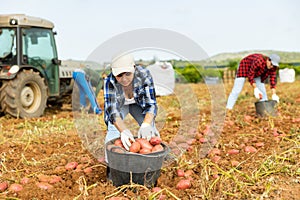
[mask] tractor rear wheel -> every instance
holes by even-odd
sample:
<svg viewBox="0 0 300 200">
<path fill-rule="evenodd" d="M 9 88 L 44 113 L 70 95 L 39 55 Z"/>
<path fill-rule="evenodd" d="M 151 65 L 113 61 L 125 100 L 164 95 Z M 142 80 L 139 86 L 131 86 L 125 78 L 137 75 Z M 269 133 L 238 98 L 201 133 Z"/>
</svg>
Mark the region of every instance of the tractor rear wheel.
<svg viewBox="0 0 300 200">
<path fill-rule="evenodd" d="M 43 114 L 46 107 L 47 95 L 47 88 L 44 82 L 44 80 L 39 74 L 39 72 L 35 72 L 31 69 L 32 70 L 24 70 L 18 74 L 16 78 L 7 82 L 5 87 L 2 90 L 0 98 L 2 111 L 11 115 L 15 117 L 28 118 L 39 117 Z"/>
</svg>

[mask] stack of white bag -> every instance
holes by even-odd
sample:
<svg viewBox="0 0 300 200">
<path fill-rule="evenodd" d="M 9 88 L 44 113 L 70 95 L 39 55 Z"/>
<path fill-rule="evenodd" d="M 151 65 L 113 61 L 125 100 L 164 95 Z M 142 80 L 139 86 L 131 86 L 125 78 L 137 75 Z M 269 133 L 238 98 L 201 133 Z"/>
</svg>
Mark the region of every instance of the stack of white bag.
<svg viewBox="0 0 300 200">
<path fill-rule="evenodd" d="M 295 81 L 295 71 L 294 69 L 284 68 L 286 69 L 281 69 L 279 70 L 279 74 L 280 82 L 287 82 L 291 83 Z"/>
<path fill-rule="evenodd" d="M 173 67 L 171 63 L 167 62 L 161 62 L 157 61 L 153 64 L 148 66 L 147 68 L 150 72 L 153 78 L 155 90 L 156 90 L 156 95 L 159 96 L 166 96 L 170 95 L 174 92 L 175 84 L 175 72 Z"/>
</svg>

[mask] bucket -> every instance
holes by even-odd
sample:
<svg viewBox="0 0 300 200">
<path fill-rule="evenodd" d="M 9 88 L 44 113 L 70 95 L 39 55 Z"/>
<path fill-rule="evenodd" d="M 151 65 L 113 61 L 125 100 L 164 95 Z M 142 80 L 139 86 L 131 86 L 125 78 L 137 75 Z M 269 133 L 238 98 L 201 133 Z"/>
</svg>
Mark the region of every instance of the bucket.
<svg viewBox="0 0 300 200">
<path fill-rule="evenodd" d="M 144 185 L 151 188 L 155 186 L 158 178 L 159 178 L 162 165 L 165 158 L 169 152 L 168 146 L 162 143 L 161 145 L 164 147 L 164 150 L 162 151 L 146 154 L 141 154 L 133 153 L 125 151 L 125 149 L 123 153 L 114 152 L 113 149 L 121 147 L 113 147 L 108 151 L 107 146 L 114 143 L 114 139 L 106 144 L 106 149 L 109 171 L 110 169 L 110 177 L 112 181 L 114 186 L 119 186 L 131 183 L 132 182 L 137 184 Z"/>
<path fill-rule="evenodd" d="M 267 116 L 277 116 L 277 110 L 275 106 L 276 106 L 277 102 L 278 101 L 272 100 L 268 100 L 266 101 L 261 101 L 255 102 L 256 114 L 262 117 Z"/>
</svg>

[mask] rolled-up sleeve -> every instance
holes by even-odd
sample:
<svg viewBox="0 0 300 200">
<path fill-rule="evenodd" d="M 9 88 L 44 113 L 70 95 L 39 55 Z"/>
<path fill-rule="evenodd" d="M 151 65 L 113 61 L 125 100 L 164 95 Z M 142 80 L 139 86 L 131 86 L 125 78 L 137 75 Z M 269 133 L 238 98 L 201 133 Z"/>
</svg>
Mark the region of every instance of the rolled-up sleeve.
<svg viewBox="0 0 300 200">
<path fill-rule="evenodd" d="M 146 94 L 146 107 L 145 111 L 154 114 L 152 115 L 156 115 L 157 110 L 155 94 L 155 89 L 152 87 L 148 86 L 145 88 Z"/>
<path fill-rule="evenodd" d="M 116 117 L 121 117 L 120 112 L 118 109 L 118 105 L 116 91 L 114 88 L 113 84 L 111 83 L 109 78 L 106 78 L 104 82 L 104 115 L 105 123 L 108 124 L 108 122 L 114 123 L 116 119 Z"/>
<path fill-rule="evenodd" d="M 156 116 L 157 112 L 157 107 L 156 96 L 153 79 L 151 75 L 149 70 L 140 68 L 139 71 L 140 71 L 137 78 L 137 82 L 135 84 L 135 97 L 137 102 L 143 109 L 143 114 L 150 113 Z"/>
<path fill-rule="evenodd" d="M 271 89 L 274 88 L 276 88 L 277 78 L 277 72 L 275 68 L 274 70 L 270 71 L 270 77 L 269 75 L 270 79 L 270 85 Z"/>
</svg>

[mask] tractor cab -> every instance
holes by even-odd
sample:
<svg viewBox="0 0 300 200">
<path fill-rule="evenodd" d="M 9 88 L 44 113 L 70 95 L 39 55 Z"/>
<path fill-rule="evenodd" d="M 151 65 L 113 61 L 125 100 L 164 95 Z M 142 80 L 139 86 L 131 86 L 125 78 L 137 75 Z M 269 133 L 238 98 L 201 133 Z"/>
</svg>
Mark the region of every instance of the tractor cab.
<svg viewBox="0 0 300 200">
<path fill-rule="evenodd" d="M 1 111 L 10 113 L 14 116 L 29 117 L 41 116 L 44 111 L 47 100 L 61 96 L 64 90 L 60 85 L 70 85 L 71 76 L 67 76 L 64 80 L 60 79 L 60 60 L 58 60 L 57 51 L 53 30 L 54 24 L 47 20 L 35 17 L 28 16 L 21 14 L 13 14 L 11 15 L 0 15 L 0 89 Z M 9 80 L 20 87 L 17 91 L 9 91 Z M 14 92 L 16 97 L 7 97 L 2 100 L 1 96 L 5 95 L 9 93 Z M 62 84 L 62 80 L 67 82 Z M 22 81 L 20 78 L 27 79 Z M 13 107 L 11 105 L 13 101 Z"/>
<path fill-rule="evenodd" d="M 58 81 L 59 71 L 58 66 L 60 62 L 57 58 L 57 52 L 53 30 L 54 26 L 52 22 L 39 18 L 31 17 L 23 15 L 8 15 L 1 17 L 0 26 L 0 44 L 1 42 L 0 51 L 1 73 L 2 77 L 13 65 L 17 65 L 21 68 L 32 68 L 37 71 L 38 71 L 44 76 L 46 76 L 46 81 L 48 81 L 50 95 L 59 95 Z"/>
</svg>

